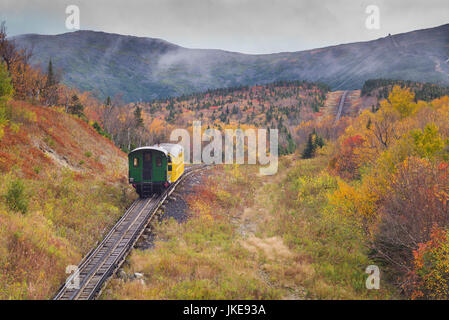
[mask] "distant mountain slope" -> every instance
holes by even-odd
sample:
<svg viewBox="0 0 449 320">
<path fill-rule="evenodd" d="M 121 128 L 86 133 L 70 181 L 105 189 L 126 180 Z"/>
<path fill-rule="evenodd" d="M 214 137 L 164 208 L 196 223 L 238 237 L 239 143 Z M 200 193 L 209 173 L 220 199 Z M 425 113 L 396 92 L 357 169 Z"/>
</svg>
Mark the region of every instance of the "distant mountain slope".
<svg viewBox="0 0 449 320">
<path fill-rule="evenodd" d="M 366 79 L 380 78 L 401 79 L 435 83 L 449 85 L 449 24 L 438 27 L 390 36 L 372 41 L 347 44 L 312 50 L 297 52 L 257 55 L 250 55 L 217 50 L 189 49 L 178 46 L 159 39 L 135 37 L 89 31 L 81 31 L 52 36 L 29 34 L 15 37 L 19 45 L 34 48 L 33 64 L 45 66 L 51 57 L 56 66 L 62 68 L 64 75 L 64 82 L 84 90 L 95 90 L 102 97 L 123 91 L 125 101 L 147 100 L 201 91 L 213 88 L 260 84 L 281 80 L 296 80 L 319 81 L 327 83 L 334 89 L 360 89 Z"/>
</svg>

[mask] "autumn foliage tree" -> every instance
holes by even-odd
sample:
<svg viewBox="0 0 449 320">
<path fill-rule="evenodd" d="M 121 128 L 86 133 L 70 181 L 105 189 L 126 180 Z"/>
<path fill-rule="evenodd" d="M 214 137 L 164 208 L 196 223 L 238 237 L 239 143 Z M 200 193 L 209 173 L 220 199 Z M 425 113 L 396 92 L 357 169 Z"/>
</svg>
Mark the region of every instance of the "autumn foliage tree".
<svg viewBox="0 0 449 320">
<path fill-rule="evenodd" d="M 360 157 L 360 150 L 366 140 L 360 135 L 354 135 L 356 136 L 351 136 L 345 139 L 341 145 L 341 149 L 337 157 L 334 158 L 331 163 L 331 168 L 337 172 L 341 176 L 346 179 L 353 179 L 361 177 L 358 171 L 361 164 Z"/>
<path fill-rule="evenodd" d="M 0 140 L 3 136 L 4 132 L 4 127 L 8 124 L 9 120 L 7 115 L 7 111 L 5 107 L 6 103 L 11 97 L 13 93 L 13 87 L 11 83 L 11 80 L 4 64 L 0 62 Z"/>
<path fill-rule="evenodd" d="M 383 201 L 379 212 L 382 217 L 382 221 L 377 234 L 374 244 L 377 254 L 383 259 L 389 262 L 390 268 L 397 276 L 401 285 L 407 279 L 403 277 L 413 270 L 413 251 L 418 249 L 420 244 L 429 241 L 433 228 L 449 226 L 449 204 L 448 200 L 449 190 L 449 171 L 445 168 L 440 168 L 433 164 L 429 160 L 412 157 L 399 164 L 397 173 L 392 177 L 392 181 Z"/>
<path fill-rule="evenodd" d="M 408 274 L 407 285 L 405 288 L 413 299 L 441 299 L 445 300 L 449 299 L 449 231 L 439 228 L 434 228 L 431 233 L 430 240 L 424 243 L 418 245 L 418 248 L 413 253 L 414 258 L 412 271 Z"/>
<path fill-rule="evenodd" d="M 14 92 L 10 77 L 5 64 L 1 63 L 0 64 L 0 105 L 3 104 L 9 100 Z"/>
<path fill-rule="evenodd" d="M 40 94 L 44 90 L 46 78 L 40 71 L 31 67 L 29 63 L 29 60 L 32 55 L 32 51 L 24 48 L 18 48 L 12 40 L 7 39 L 7 31 L 5 23 L 2 21 L 0 28 L 0 56 L 2 61 L 6 64 L 8 72 L 10 73 L 14 90 L 14 97 L 20 100 L 29 100 L 34 102 L 38 101 L 42 98 Z"/>
</svg>

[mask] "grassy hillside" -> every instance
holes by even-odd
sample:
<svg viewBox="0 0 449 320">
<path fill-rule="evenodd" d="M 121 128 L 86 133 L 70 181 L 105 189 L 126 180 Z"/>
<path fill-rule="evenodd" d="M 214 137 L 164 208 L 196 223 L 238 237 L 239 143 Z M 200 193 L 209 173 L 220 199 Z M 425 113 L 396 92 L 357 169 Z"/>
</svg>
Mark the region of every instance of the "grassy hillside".
<svg viewBox="0 0 449 320">
<path fill-rule="evenodd" d="M 107 139 L 101 136 L 87 123 L 74 116 L 65 113 L 63 109 L 36 106 L 20 101 L 10 101 L 0 107 L 0 290 L 0 299 L 41 299 L 50 298 L 66 277 L 65 270 L 67 265 L 76 264 L 102 236 L 120 215 L 129 203 L 133 195 L 128 187 L 126 178 L 127 168 L 126 156 Z"/>
<path fill-rule="evenodd" d="M 31 34 L 14 37 L 18 45 L 33 48 L 33 56 L 31 61 L 34 65 L 46 67 L 50 58 L 56 67 L 62 70 L 65 83 L 83 90 L 95 91 L 102 99 L 120 92 L 124 94 L 125 101 L 149 101 L 153 99 L 205 91 L 209 89 L 247 85 L 264 84 L 281 80 L 296 80 L 319 81 L 329 84 L 334 89 L 360 89 L 366 79 L 388 78 L 449 84 L 449 65 L 447 61 L 449 54 L 449 24 L 438 27 L 389 36 L 373 41 L 347 44 L 305 51 L 257 55 L 249 55 L 218 50 L 187 49 L 158 39 L 126 36 L 89 31 L 81 31 L 52 36 Z"/>
</svg>

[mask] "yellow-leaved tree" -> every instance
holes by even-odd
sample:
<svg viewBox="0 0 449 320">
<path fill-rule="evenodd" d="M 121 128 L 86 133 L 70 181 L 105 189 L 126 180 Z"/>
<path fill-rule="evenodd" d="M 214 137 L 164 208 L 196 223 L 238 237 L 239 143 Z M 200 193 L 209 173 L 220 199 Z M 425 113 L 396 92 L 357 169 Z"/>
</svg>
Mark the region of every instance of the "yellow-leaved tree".
<svg viewBox="0 0 449 320">
<path fill-rule="evenodd" d="M 411 115 L 415 112 L 417 108 L 417 104 L 414 100 L 416 95 L 407 88 L 402 88 L 398 86 L 394 86 L 390 94 L 389 95 L 388 100 L 381 101 L 381 108 L 391 108 L 396 111 L 400 114 L 401 118 L 407 117 Z"/>
</svg>

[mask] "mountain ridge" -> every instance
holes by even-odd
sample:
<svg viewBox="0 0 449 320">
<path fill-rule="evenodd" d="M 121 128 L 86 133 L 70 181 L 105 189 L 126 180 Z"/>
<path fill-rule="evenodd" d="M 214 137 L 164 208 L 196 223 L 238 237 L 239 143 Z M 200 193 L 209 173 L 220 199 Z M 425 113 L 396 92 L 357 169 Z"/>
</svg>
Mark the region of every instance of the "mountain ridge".
<svg viewBox="0 0 449 320">
<path fill-rule="evenodd" d="M 360 89 L 365 80 L 372 78 L 391 78 L 435 83 L 441 85 L 449 85 L 449 23 L 438 27 L 413 31 L 368 41 L 349 43 L 302 51 L 261 54 L 246 54 L 218 49 L 193 49 L 180 46 L 158 38 L 139 37 L 84 30 L 51 36 L 32 34 L 19 35 L 12 38 L 22 47 L 32 47 L 34 54 L 30 62 L 44 69 L 50 57 L 56 67 L 62 70 L 64 83 L 85 90 L 93 91 L 101 98 L 122 92 L 125 101 L 146 101 L 224 87 L 247 85 L 264 84 L 280 80 L 300 80 L 325 82 L 335 90 L 344 89 Z"/>
</svg>

